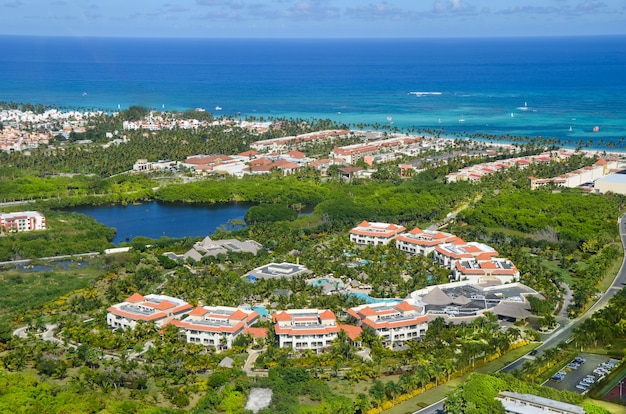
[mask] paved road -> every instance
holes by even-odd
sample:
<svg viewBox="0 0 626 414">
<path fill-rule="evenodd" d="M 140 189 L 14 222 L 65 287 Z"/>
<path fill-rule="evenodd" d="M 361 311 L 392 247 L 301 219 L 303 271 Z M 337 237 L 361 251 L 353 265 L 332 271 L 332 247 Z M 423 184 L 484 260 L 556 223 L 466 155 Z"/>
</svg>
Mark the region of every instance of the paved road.
<svg viewBox="0 0 626 414">
<path fill-rule="evenodd" d="M 623 263 L 612 284 L 605 293 L 600 296 L 595 304 L 586 312 L 578 318 L 571 320 L 564 320 L 560 321 L 561 327 L 543 341 L 545 342 L 537 348 L 538 354 L 559 343 L 568 341 L 572 336 L 572 330 L 583 321 L 589 318 L 592 314 L 606 306 L 610 299 L 620 290 L 626 285 L 626 216 L 622 216 L 619 220 L 619 225 L 620 235 L 625 252 Z M 509 372 L 520 367 L 525 362 L 533 358 L 527 355 L 507 366 L 501 371 Z"/>
<path fill-rule="evenodd" d="M 572 337 L 572 332 L 575 327 L 594 313 L 603 308 L 616 293 L 626 285 L 626 214 L 618 219 L 620 236 L 624 250 L 624 258 L 622 265 L 615 278 L 611 286 L 602 294 L 594 305 L 578 318 L 571 320 L 562 321 L 561 327 L 552 334 L 536 349 L 540 353 L 551 347 L 568 340 Z M 445 413 L 443 406 L 445 399 L 421 410 L 415 412 L 412 414 L 436 414 Z M 523 357 L 503 368 L 502 371 L 507 372 L 511 371 L 522 365 L 526 361 L 534 358 L 527 355 Z"/>
</svg>

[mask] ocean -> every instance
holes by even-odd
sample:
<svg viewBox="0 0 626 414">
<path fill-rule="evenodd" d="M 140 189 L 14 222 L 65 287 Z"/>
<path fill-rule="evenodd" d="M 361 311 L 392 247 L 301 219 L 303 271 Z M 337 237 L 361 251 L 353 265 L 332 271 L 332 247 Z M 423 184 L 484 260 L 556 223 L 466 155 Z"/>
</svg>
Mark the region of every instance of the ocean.
<svg viewBox="0 0 626 414">
<path fill-rule="evenodd" d="M 75 108 L 94 108 L 112 111 L 132 105 L 141 105 L 158 110 L 183 110 L 200 107 L 219 115 L 303 118 L 328 118 L 353 127 L 397 128 L 403 131 L 442 130 L 445 135 L 485 134 L 557 138 L 566 144 L 591 141 L 597 149 L 611 144 L 622 151 L 626 134 L 626 37 L 507 38 L 493 39 L 344 39 L 340 40 L 214 39 L 151 39 L 28 37 L 0 36 L 0 101 L 24 102 Z"/>
</svg>

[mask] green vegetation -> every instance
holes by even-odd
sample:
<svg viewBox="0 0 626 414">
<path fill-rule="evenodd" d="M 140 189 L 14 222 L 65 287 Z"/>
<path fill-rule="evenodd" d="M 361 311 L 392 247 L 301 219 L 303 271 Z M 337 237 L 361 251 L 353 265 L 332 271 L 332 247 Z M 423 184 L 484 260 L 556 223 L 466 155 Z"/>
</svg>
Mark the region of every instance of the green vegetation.
<svg viewBox="0 0 626 414">
<path fill-rule="evenodd" d="M 334 167 L 326 178 L 310 167 L 286 178 L 275 171 L 266 176 L 199 178 L 183 173 L 124 174 L 138 158 L 183 160 L 192 154 L 233 154 L 247 150 L 251 141 L 338 127 L 328 121 L 287 121 L 259 136 L 233 126 L 155 132 L 129 132 L 127 141 L 104 148 L 104 132 L 119 128 L 121 121 L 143 118 L 147 109 L 133 106 L 116 117 L 96 118 L 85 133 L 72 135 L 67 145 L 37 148 L 29 154 L 0 154 L 0 201 L 35 200 L 27 209 L 38 209 L 47 216 L 48 231 L 0 235 L 0 260 L 95 252 L 111 247 L 115 230 L 62 208 L 77 205 L 147 201 L 198 203 L 251 202 L 244 224 L 232 222 L 211 237 L 252 239 L 264 244 L 258 255 L 235 253 L 182 262 L 163 257 L 162 252 L 185 253 L 196 239 L 133 239 L 130 252 L 91 258 L 89 267 L 68 266 L 30 273 L 7 268 L 0 274 L 1 338 L 0 411 L 12 403 L 46 412 L 153 412 L 242 413 L 252 387 L 272 388 L 274 396 L 266 413 L 361 413 L 388 407 L 444 382 L 450 384 L 538 335 L 534 328 L 553 326 L 567 286 L 575 293 L 569 315 L 580 315 L 622 256 L 614 221 L 626 204 L 624 196 L 587 194 L 574 190 L 528 190 L 527 176 L 548 177 L 590 164 L 595 160 L 576 155 L 565 161 L 497 172 L 478 183 L 445 183 L 445 174 L 464 166 L 488 160 L 486 156 L 467 158 L 460 156 L 401 180 L 394 163 L 379 166 L 371 179 L 342 180 Z M 159 330 L 142 322 L 133 330 L 110 330 L 106 323 L 106 308 L 136 293 L 164 293 L 197 304 L 221 305 L 264 304 L 268 309 L 317 308 L 334 310 L 342 323 L 349 322 L 342 310 L 363 303 L 359 298 L 343 294 L 326 295 L 303 277 L 249 283 L 242 275 L 268 262 L 299 261 L 317 275 L 329 275 L 370 285 L 372 297 L 404 297 L 414 290 L 449 281 L 449 271 L 433 264 L 431 258 L 405 255 L 390 245 L 359 248 L 350 243 L 346 231 L 362 220 L 393 222 L 412 228 L 438 224 L 452 211 L 460 212 L 444 229 L 467 240 L 488 243 L 516 264 L 524 281 L 545 297 L 531 302 L 536 317 L 502 330 L 492 314 L 471 322 L 447 325 L 440 318 L 432 322 L 422 341 L 406 341 L 402 350 L 390 351 L 367 329 L 359 338 L 370 351 L 364 358 L 343 332 L 326 353 L 298 352 L 277 348 L 270 321 L 259 323 L 271 331 L 267 340 L 241 336 L 232 349 L 222 352 L 187 342 L 172 325 Z M 502 388 L 581 403 L 579 397 L 549 392 L 534 385 L 574 350 L 563 345 L 544 352 L 513 377 L 474 375 L 450 396 L 451 412 L 500 412 L 493 396 Z M 625 344 L 626 296 L 620 293 L 613 303 L 576 329 L 574 347 L 607 347 L 622 355 Z M 333 146 L 359 141 L 352 136 L 335 142 L 307 144 L 307 155 L 327 155 Z M 242 369 L 250 348 L 262 350 L 252 369 L 268 377 L 248 377 Z M 519 138 L 522 154 L 542 152 L 546 141 Z M 46 324 L 56 324 L 55 340 L 40 340 Z M 26 337 L 10 337 L 14 328 L 27 325 Z M 225 356 L 234 359 L 232 370 L 218 366 Z M 200 116 L 211 121 L 210 113 L 170 114 L 174 116 Z M 296 218 L 303 207 L 314 208 L 311 216 Z M 75 140 L 91 139 L 92 144 L 75 144 Z"/>
<path fill-rule="evenodd" d="M 583 400 L 582 396 L 573 392 L 563 391 L 558 391 L 548 387 L 543 387 L 527 383 L 507 374 L 486 375 L 474 373 L 470 375 L 467 381 L 448 396 L 445 406 L 447 411 L 451 414 L 489 414 L 505 412 L 500 402 L 494 399 L 500 391 L 508 391 L 532 394 L 572 404 L 581 404 Z M 600 410 L 600 407 L 594 407 Z"/>
<path fill-rule="evenodd" d="M 112 241 L 116 231 L 97 222 L 93 219 L 80 214 L 61 211 L 55 211 L 43 210 L 42 212 L 46 217 L 47 230 L 20 233 L 0 234 L 0 261 L 17 260 L 31 258 L 51 257 L 61 255 L 78 254 L 92 252 L 100 252 L 107 248 L 113 247 Z"/>
</svg>

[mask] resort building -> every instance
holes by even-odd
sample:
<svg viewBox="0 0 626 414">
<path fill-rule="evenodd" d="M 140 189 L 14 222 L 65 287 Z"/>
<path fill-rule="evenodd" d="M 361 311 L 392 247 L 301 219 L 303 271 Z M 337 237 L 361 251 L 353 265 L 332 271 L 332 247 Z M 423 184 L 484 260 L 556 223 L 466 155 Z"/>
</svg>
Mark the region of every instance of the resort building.
<svg viewBox="0 0 626 414">
<path fill-rule="evenodd" d="M 458 281 L 461 280 L 467 280 L 475 284 L 491 282 L 497 280 L 502 283 L 507 283 L 519 280 L 519 272 L 515 265 L 510 260 L 502 258 L 492 258 L 489 260 L 480 260 L 472 259 L 456 261 L 453 271 L 453 278 Z"/>
<path fill-rule="evenodd" d="M 579 406 L 529 394 L 524 394 L 507 391 L 500 391 L 496 398 L 502 403 L 506 414 L 539 414 L 543 413 L 558 414 L 586 414 L 585 408 Z"/>
<path fill-rule="evenodd" d="M 188 314 L 194 307 L 183 300 L 164 295 L 150 294 L 145 296 L 135 293 L 123 302 L 112 306 L 108 308 L 107 321 L 108 326 L 112 328 L 133 329 L 139 321 L 152 322 L 159 327 L 163 326 L 174 319 L 179 319 L 184 315 Z"/>
<path fill-rule="evenodd" d="M 10 233 L 23 232 L 39 230 L 46 230 L 46 220 L 44 215 L 36 211 L 26 211 L 24 212 L 0 213 L 0 229 L 5 232 Z"/>
<path fill-rule="evenodd" d="M 412 292 L 407 300 L 411 304 L 424 308 L 424 312 L 429 321 L 441 317 L 447 322 L 457 323 L 468 322 L 482 316 L 486 312 L 491 312 L 501 318 L 513 321 L 529 318 L 531 306 L 527 296 L 534 296 L 540 299 L 544 299 L 538 292 L 520 283 L 513 283 L 501 284 L 496 281 L 489 283 L 474 284 L 468 281 L 461 281 L 440 285 L 431 286 Z"/>
<path fill-rule="evenodd" d="M 606 176 L 619 167 L 618 159 L 605 160 L 601 158 L 592 165 L 581 168 L 561 175 L 556 177 L 539 179 L 531 176 L 528 180 L 531 190 L 534 190 L 540 187 L 551 184 L 557 186 L 572 188 L 579 187 L 583 185 L 592 183 Z"/>
<path fill-rule="evenodd" d="M 452 234 L 438 231 L 439 230 L 423 230 L 417 227 L 410 231 L 399 235 L 395 237 L 396 248 L 410 254 L 420 254 L 426 256 L 435 250 L 436 246 L 446 243 L 457 244 L 464 244 L 465 242 L 458 237 Z"/>
<path fill-rule="evenodd" d="M 335 147 L 330 154 L 330 158 L 335 158 L 343 160 L 346 164 L 354 164 L 365 157 L 386 154 L 392 154 L 397 151 L 400 152 L 407 147 L 421 143 L 422 138 L 415 136 L 407 136 L 397 135 L 386 139 L 382 139 L 365 143 L 356 144 L 340 147 Z"/>
<path fill-rule="evenodd" d="M 310 142 L 332 140 L 349 135 L 350 131 L 348 130 L 326 130 L 324 131 L 320 131 L 292 136 L 256 141 L 250 144 L 251 149 L 262 152 L 281 151 L 286 151 L 288 150 Z"/>
<path fill-rule="evenodd" d="M 236 239 L 214 240 L 209 236 L 207 236 L 201 241 L 195 243 L 193 247 L 182 256 L 176 256 L 176 259 L 180 258 L 185 260 L 190 258 L 196 261 L 201 261 L 203 257 L 216 257 L 221 254 L 227 255 L 229 253 L 249 253 L 256 255 L 263 247 L 261 244 L 253 240 L 241 241 Z"/>
<path fill-rule="evenodd" d="M 230 349 L 236 337 L 242 334 L 245 334 L 247 329 L 258 320 L 259 316 L 256 311 L 239 308 L 220 306 L 198 306 L 189 313 L 187 318 L 183 320 L 174 320 L 170 323 L 182 329 L 186 336 L 187 342 L 200 344 L 206 346 L 213 347 L 219 350 Z"/>
<path fill-rule="evenodd" d="M 357 226 L 350 231 L 350 241 L 360 245 L 366 245 L 370 244 L 375 245 L 388 245 L 399 234 L 405 230 L 404 226 L 394 224 L 363 221 Z"/>
<path fill-rule="evenodd" d="M 482 243 L 473 242 L 462 244 L 455 244 L 449 243 L 437 245 L 434 250 L 433 258 L 440 266 L 455 270 L 456 261 L 473 259 L 483 261 L 489 261 L 493 257 L 498 255 L 498 252 L 493 248 Z"/>
<path fill-rule="evenodd" d="M 595 181 L 594 184 L 594 191 L 600 193 L 604 194 L 608 192 L 612 192 L 618 194 L 626 195 L 626 170 L 619 173 L 614 174 L 610 174 Z"/>
<path fill-rule="evenodd" d="M 382 338 L 383 345 L 392 348 L 397 345 L 403 345 L 404 341 L 415 339 L 422 337 L 426 333 L 428 319 L 424 314 L 424 308 L 419 306 L 413 305 L 406 301 L 398 303 L 380 302 L 379 303 L 367 304 L 348 309 L 347 313 L 356 320 L 357 325 L 365 329 L 370 329 L 377 335 Z"/>
<path fill-rule="evenodd" d="M 258 279 L 294 278 L 294 276 L 306 274 L 310 273 L 310 270 L 299 264 L 283 262 L 284 263 L 272 263 L 256 268 L 244 275 L 248 280 L 252 282 Z"/>
<path fill-rule="evenodd" d="M 307 309 L 292 309 L 290 310 L 280 311 L 273 314 L 274 329 L 279 341 L 279 347 L 287 347 L 297 350 L 303 350 L 307 349 L 320 350 L 331 346 L 340 329 L 337 324 L 335 314 L 329 310 Z"/>
</svg>

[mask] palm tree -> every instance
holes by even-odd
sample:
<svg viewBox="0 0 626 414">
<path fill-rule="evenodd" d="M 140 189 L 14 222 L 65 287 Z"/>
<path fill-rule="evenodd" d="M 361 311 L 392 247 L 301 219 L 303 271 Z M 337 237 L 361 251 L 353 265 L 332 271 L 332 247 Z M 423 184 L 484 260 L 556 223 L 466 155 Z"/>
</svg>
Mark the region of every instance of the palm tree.
<svg viewBox="0 0 626 414">
<path fill-rule="evenodd" d="M 400 387 L 397 383 L 393 381 L 389 381 L 385 386 L 385 393 L 387 397 L 392 399 L 393 406 L 394 404 L 395 406 L 395 399 L 400 392 L 401 392 L 401 388 Z"/>
<path fill-rule="evenodd" d="M 383 383 L 379 380 L 374 380 L 368 392 L 373 399 L 375 401 L 380 412 L 381 405 L 384 400 L 385 396 L 385 387 Z"/>
</svg>

